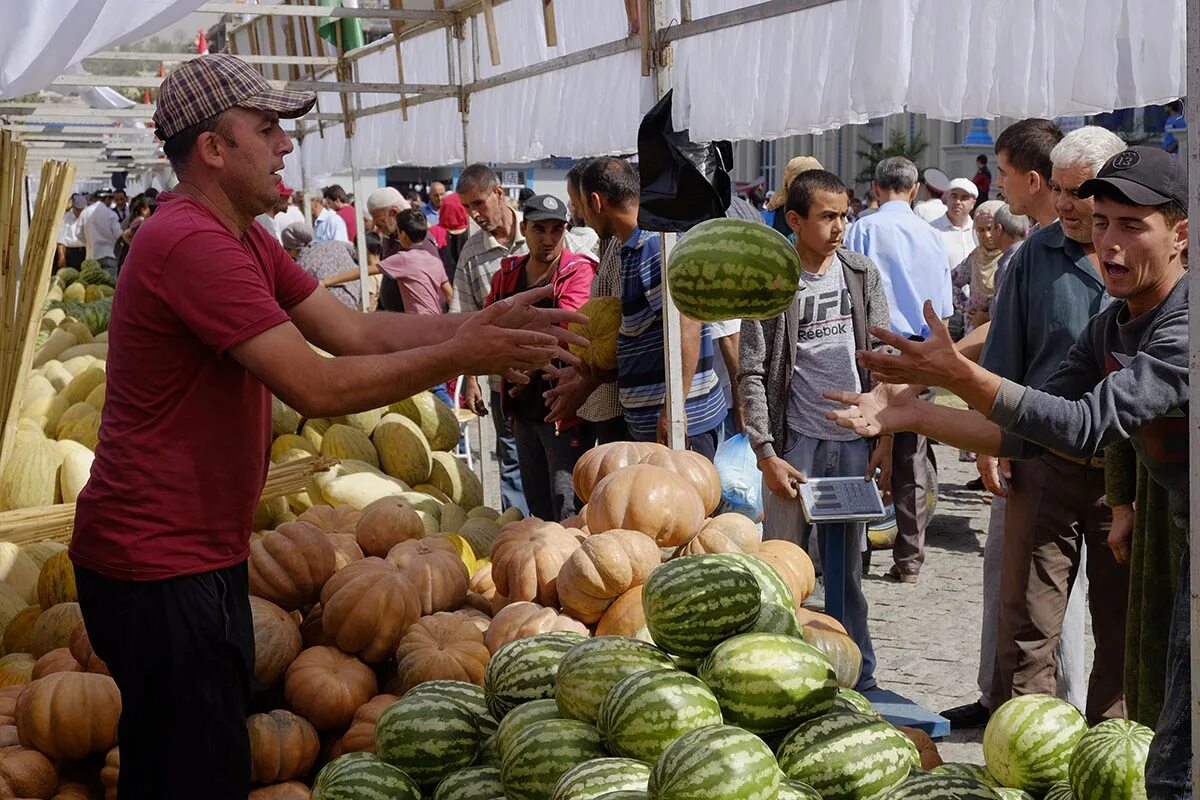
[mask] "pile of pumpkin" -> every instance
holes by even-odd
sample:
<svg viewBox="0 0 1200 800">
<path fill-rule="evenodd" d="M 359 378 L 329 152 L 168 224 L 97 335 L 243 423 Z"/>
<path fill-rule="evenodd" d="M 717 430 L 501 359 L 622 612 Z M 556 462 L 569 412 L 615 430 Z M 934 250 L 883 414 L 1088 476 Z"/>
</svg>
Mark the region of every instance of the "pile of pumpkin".
<svg viewBox="0 0 1200 800">
<path fill-rule="evenodd" d="M 406 487 L 362 505 L 311 503 L 295 518 L 253 535 L 249 567 L 256 656 L 253 714 L 248 718 L 255 800 L 298 800 L 309 797 L 308 783 L 323 764 L 345 752 L 374 751 L 375 721 L 397 698 L 425 681 L 448 679 L 481 684 L 490 656 L 509 641 L 549 631 L 568 630 L 588 635 L 636 635 L 643 627 L 641 585 L 662 562 L 678 556 L 706 552 L 748 552 L 774 567 L 792 591 L 806 640 L 828 654 L 843 685 L 854 685 L 862 658 L 838 622 L 800 606 L 814 586 L 813 566 L 802 549 L 785 542 L 761 542 L 754 523 L 735 514 L 710 517 L 719 503 L 719 481 L 710 461 L 650 444 L 623 443 L 595 448 L 578 463 L 575 488 L 586 503 L 578 516 L 559 524 L 478 507 L 469 509 Z M 121 699 L 102 662 L 92 652 L 80 617 L 70 565 L 62 546 L 44 543 L 21 548 L 0 544 L 0 623 L 5 623 L 0 683 L 0 797 L 115 799 L 120 759 L 115 735 Z"/>
</svg>

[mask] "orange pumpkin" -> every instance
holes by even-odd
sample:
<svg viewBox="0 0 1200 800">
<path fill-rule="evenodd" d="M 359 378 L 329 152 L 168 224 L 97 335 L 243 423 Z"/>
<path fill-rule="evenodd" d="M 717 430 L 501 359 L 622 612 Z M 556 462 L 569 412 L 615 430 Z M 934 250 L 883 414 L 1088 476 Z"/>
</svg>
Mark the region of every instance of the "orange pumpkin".
<svg viewBox="0 0 1200 800">
<path fill-rule="evenodd" d="M 802 547 L 788 540 L 764 540 L 753 554 L 774 567 L 791 589 L 798 611 L 802 603 L 812 592 L 816 584 L 815 570 L 811 560 Z"/>
<path fill-rule="evenodd" d="M 356 709 L 377 693 L 377 680 L 373 671 L 363 662 L 332 647 L 314 647 L 303 651 L 287 670 L 284 683 L 285 698 L 293 710 L 310 721 L 319 730 L 341 730 L 348 726 Z"/>
<path fill-rule="evenodd" d="M 848 635 L 848 631 L 841 622 L 832 616 L 805 608 L 802 608 L 796 611 L 796 618 L 802 628 L 818 628 Z"/>
<path fill-rule="evenodd" d="M 479 566 L 471 576 L 469 582 L 469 591 L 480 595 L 489 601 L 493 598 L 496 592 L 496 588 L 492 575 L 492 565 L 490 561 L 480 566 Z"/>
<path fill-rule="evenodd" d="M 596 626 L 595 636 L 607 636 L 614 635 L 632 637 L 646 624 L 642 600 L 643 585 L 639 584 L 626 591 L 608 607 Z"/>
<path fill-rule="evenodd" d="M 0 724 L 8 725 L 15 724 L 16 703 L 20 695 L 24 690 L 25 684 L 19 684 L 17 685 L 0 688 Z"/>
<path fill-rule="evenodd" d="M 29 683 L 32 679 L 33 670 L 36 664 L 36 660 L 30 653 L 12 653 L 0 658 L 0 687 L 22 686 Z"/>
<path fill-rule="evenodd" d="M 340 570 L 350 563 L 362 559 L 364 555 L 353 534 L 333 533 L 327 535 L 335 550 L 335 571 Z"/>
<path fill-rule="evenodd" d="M 8 654 L 12 653 L 31 652 L 32 646 L 32 634 L 37 620 L 42 612 L 40 605 L 31 605 L 17 613 L 8 624 L 4 632 L 3 643 L 3 653 Z"/>
<path fill-rule="evenodd" d="M 0 725 L 0 749 L 11 747 L 20 747 L 19 736 L 15 723 L 11 724 Z"/>
<path fill-rule="evenodd" d="M 302 649 L 302 638 L 299 628 L 290 614 L 269 601 L 253 595 L 250 599 L 255 647 L 254 678 L 258 685 L 264 688 L 274 686 L 283 676 L 285 671 Z"/>
<path fill-rule="evenodd" d="M 591 494 L 595 486 L 605 477 L 627 466 L 638 463 L 654 452 L 668 449 L 656 443 L 644 442 L 614 442 L 595 447 L 588 451 L 577 461 L 573 471 L 573 485 L 576 495 L 585 503 L 589 503 Z"/>
<path fill-rule="evenodd" d="M 61 782 L 49 800 L 101 800 L 103 794 L 101 789 L 80 781 L 69 780 Z"/>
<path fill-rule="evenodd" d="M 284 524 L 251 543 L 248 567 L 250 594 L 262 597 L 289 611 L 301 608 L 316 601 L 325 582 L 334 574 L 336 567 L 336 554 L 333 546 L 324 530 L 306 522 L 296 521 Z"/>
<path fill-rule="evenodd" d="M 324 632 L 323 621 L 323 607 L 318 603 L 312 607 L 301 622 L 299 627 L 302 639 L 303 649 L 317 646 L 335 646 L 334 639 Z"/>
<path fill-rule="evenodd" d="M 701 497 L 686 479 L 662 467 L 639 464 L 624 468 L 604 478 L 594 489 L 588 505 L 588 526 L 593 535 L 615 529 L 635 530 L 650 536 L 663 548 L 679 547 L 689 542 L 702 527 L 705 515 Z"/>
<path fill-rule="evenodd" d="M 401 542 L 423 538 L 425 534 L 425 527 L 419 515 L 410 505 L 398 497 L 388 496 L 378 499 L 365 506 L 356 529 L 357 542 L 367 556 L 385 557 L 392 548 Z"/>
<path fill-rule="evenodd" d="M 63 550 L 52 554 L 43 565 L 39 573 L 37 584 L 37 594 L 39 602 L 43 609 L 48 609 L 56 604 L 77 602 L 78 598 L 74 570 L 67 551 Z"/>
<path fill-rule="evenodd" d="M 72 654 L 69 648 L 64 647 L 53 650 L 39 658 L 35 664 L 31 676 L 34 681 L 48 675 L 63 672 L 86 672 L 85 667 L 78 662 Z"/>
<path fill-rule="evenodd" d="M 826 655 L 833 666 L 839 686 L 852 689 L 856 685 L 861 674 L 862 660 L 861 651 L 855 642 L 845 633 L 818 627 L 810 626 L 802 629 L 803 639 Z"/>
<path fill-rule="evenodd" d="M 80 620 L 72 631 L 68 646 L 72 655 L 78 663 L 82 665 L 85 671 L 106 675 L 110 674 L 105 662 L 96 655 L 92 647 L 84 622 Z"/>
<path fill-rule="evenodd" d="M 681 555 L 693 555 L 707 553 L 756 553 L 761 544 L 761 535 L 755 523 L 745 516 L 737 513 L 725 513 L 707 520 L 695 538 L 684 547 Z"/>
<path fill-rule="evenodd" d="M 258 784 L 268 784 L 281 782 L 307 774 L 315 762 L 320 748 L 320 742 L 315 728 L 306 720 L 289 711 L 281 709 L 252 715 L 247 719 L 251 753 L 251 782 Z"/>
<path fill-rule="evenodd" d="M 352 563 L 332 577 L 326 584 L 321 594 L 322 628 L 331 641 L 342 651 L 357 655 L 367 662 L 380 662 L 390 658 L 404 633 L 421 615 L 421 602 L 412 581 L 390 561 L 370 556 Z"/>
<path fill-rule="evenodd" d="M 675 473 L 686 480 L 695 488 L 703 503 L 705 516 L 712 514 L 721 503 L 721 485 L 720 478 L 712 461 L 700 454 L 692 451 L 665 448 L 651 452 L 638 463 L 661 467 Z"/>
<path fill-rule="evenodd" d="M 36 749 L 53 760 L 76 760 L 109 749 L 116 743 L 117 725 L 121 710 L 121 698 L 115 682 L 108 676 L 82 672 L 61 672 L 46 676 L 29 684 L 17 701 L 16 722 L 22 746 Z"/>
<path fill-rule="evenodd" d="M 299 521 L 307 522 L 320 528 L 328 533 L 333 533 L 354 535 L 358 523 L 363 512 L 350 505 L 344 504 L 336 506 L 314 505 L 307 509 L 298 517 Z"/>
<path fill-rule="evenodd" d="M 115 747 L 107 752 L 104 764 L 100 774 L 101 782 L 104 788 L 105 800 L 116 800 L 120 766 L 119 747 Z"/>
<path fill-rule="evenodd" d="M 30 650 L 36 659 L 55 649 L 69 646 L 71 635 L 77 623 L 82 620 L 82 614 L 78 603 L 61 603 L 43 611 L 36 619 L 30 639 Z"/>
<path fill-rule="evenodd" d="M 919 729 L 905 726 L 897 726 L 898 730 L 906 735 L 917 748 L 921 762 L 921 769 L 927 772 L 931 771 L 944 763 L 936 744 L 927 733 Z"/>
<path fill-rule="evenodd" d="M 581 544 L 559 524 L 530 517 L 505 526 L 493 546 L 491 553 L 491 576 L 497 594 L 506 598 L 506 602 L 530 601 L 553 607 L 558 605 L 557 577 L 562 566 Z"/>
<path fill-rule="evenodd" d="M 52 762 L 43 754 L 35 750 L 19 746 L 5 746 L 0 751 L 0 798 L 50 798 L 54 793 L 59 781 L 59 777 Z"/>
<path fill-rule="evenodd" d="M 401 640 L 396 651 L 397 673 L 401 694 L 424 681 L 441 679 L 464 681 L 482 686 L 485 668 L 490 658 L 490 653 L 484 642 L 484 634 L 475 625 L 452 614 L 444 612 L 424 617 L 412 626 Z"/>
<path fill-rule="evenodd" d="M 296 781 L 288 781 L 283 783 L 255 788 L 251 790 L 248 796 L 248 800 L 311 800 L 310 789 L 303 783 Z"/>
<path fill-rule="evenodd" d="M 552 631 L 573 631 L 589 637 L 591 631 L 580 622 L 551 608 L 547 608 L 531 602 L 518 602 L 507 605 L 496 614 L 491 623 L 485 636 L 485 643 L 489 651 L 493 654 L 506 643 L 514 640 Z"/>
<path fill-rule="evenodd" d="M 608 607 L 622 594 L 635 586 L 641 585 L 661 563 L 660 552 L 654 540 L 641 532 L 615 529 L 585 539 L 579 548 L 573 552 L 561 569 L 558 578 L 558 595 L 564 612 L 588 624 L 598 623 Z"/>
<path fill-rule="evenodd" d="M 421 615 L 427 615 L 441 611 L 457 610 L 465 602 L 469 581 L 469 574 L 454 544 L 445 539 L 434 537 L 426 539 L 407 540 L 396 545 L 387 553 L 387 560 L 399 567 L 402 574 L 416 589 L 420 601 Z"/>
<path fill-rule="evenodd" d="M 357 709 L 349 728 L 340 741 L 341 753 L 358 752 L 375 752 L 375 730 L 377 721 L 384 711 L 400 698 L 396 694 L 379 694 Z"/>
<path fill-rule="evenodd" d="M 477 627 L 480 631 L 485 633 L 490 625 L 492 619 L 489 613 L 483 612 L 471 607 L 465 607 L 454 612 L 450 612 L 455 616 L 462 620 L 466 621 Z"/>
</svg>

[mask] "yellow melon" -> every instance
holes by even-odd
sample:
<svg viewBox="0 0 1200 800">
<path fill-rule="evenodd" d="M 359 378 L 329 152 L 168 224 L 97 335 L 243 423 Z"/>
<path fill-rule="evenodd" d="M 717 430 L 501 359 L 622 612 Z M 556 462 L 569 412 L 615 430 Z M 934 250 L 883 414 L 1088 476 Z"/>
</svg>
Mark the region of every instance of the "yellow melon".
<svg viewBox="0 0 1200 800">
<path fill-rule="evenodd" d="M 276 463 L 283 463 L 308 458 L 319 455 L 319 451 L 308 438 L 293 433 L 281 435 L 273 442 L 271 450 L 271 462 Z"/>
<path fill-rule="evenodd" d="M 336 422 L 323 435 L 320 451 L 321 455 L 334 458 L 355 460 L 370 464 L 376 468 L 380 466 L 376 449 L 367 435 L 356 428 Z"/>
<path fill-rule="evenodd" d="M 11 444 L 12 449 L 0 475 L 0 510 L 24 508 L 54 504 L 58 498 L 59 471 L 62 462 L 62 458 L 54 443 L 43 435 L 20 429 Z"/>
<path fill-rule="evenodd" d="M 483 504 L 483 489 L 479 478 L 468 468 L 464 462 L 451 453 L 443 452 L 433 452 L 432 457 L 433 462 L 429 482 L 450 497 L 452 501 L 464 508 L 474 508 Z"/>
<path fill-rule="evenodd" d="M 374 446 L 378 454 L 381 467 L 386 473 L 411 485 L 423 483 L 429 479 L 432 466 L 430 445 L 418 425 L 402 415 L 389 413 L 380 422 L 373 434 Z"/>
<path fill-rule="evenodd" d="M 593 369 L 605 371 L 617 369 L 616 347 L 621 321 L 621 301 L 615 297 L 595 297 L 577 310 L 589 318 L 588 323 L 571 323 L 568 329 L 589 339 L 589 345 L 585 346 L 570 344 L 570 350 L 585 364 Z"/>
</svg>

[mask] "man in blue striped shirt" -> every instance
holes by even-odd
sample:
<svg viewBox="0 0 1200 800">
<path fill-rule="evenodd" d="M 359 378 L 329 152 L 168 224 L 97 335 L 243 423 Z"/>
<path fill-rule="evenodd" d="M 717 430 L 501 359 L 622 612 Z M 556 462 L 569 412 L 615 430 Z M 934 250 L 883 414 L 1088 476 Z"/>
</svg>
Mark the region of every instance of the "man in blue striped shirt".
<svg viewBox="0 0 1200 800">
<path fill-rule="evenodd" d="M 666 442 L 669 418 L 665 408 L 666 380 L 662 310 L 662 265 L 659 235 L 638 228 L 640 187 L 637 173 L 627 161 L 615 158 L 598 158 L 586 168 L 581 177 L 585 221 L 604 239 L 614 235 L 622 241 L 620 282 L 622 317 L 617 349 L 619 395 L 631 439 Z M 713 347 L 709 331 L 704 324 L 681 316 L 682 385 L 688 388 L 685 410 L 689 448 L 712 459 L 718 443 L 718 432 L 725 415 L 725 405 L 713 364 Z"/>
</svg>

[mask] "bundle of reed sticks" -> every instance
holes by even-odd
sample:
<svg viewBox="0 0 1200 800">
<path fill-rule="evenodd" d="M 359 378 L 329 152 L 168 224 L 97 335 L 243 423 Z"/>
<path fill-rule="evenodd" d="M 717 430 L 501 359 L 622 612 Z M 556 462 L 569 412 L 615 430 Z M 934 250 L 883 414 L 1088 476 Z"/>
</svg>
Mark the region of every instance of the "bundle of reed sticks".
<svg viewBox="0 0 1200 800">
<path fill-rule="evenodd" d="M 74 525 L 75 503 L 66 503 L 0 512 L 0 541 L 22 544 L 46 540 L 65 542 L 70 539 Z M 304 491 L 313 475 L 327 470 L 339 463 L 337 459 L 322 457 L 314 457 L 285 463 L 271 464 L 261 497 L 263 501 Z"/>
<path fill-rule="evenodd" d="M 0 466 L 1 470 L 16 432 L 22 388 L 27 380 L 47 292 L 62 217 L 74 178 L 75 168 L 71 162 L 43 161 L 37 200 L 27 233 L 23 257 L 20 251 L 22 197 L 27 149 L 8 130 L 0 132 Z"/>
</svg>

